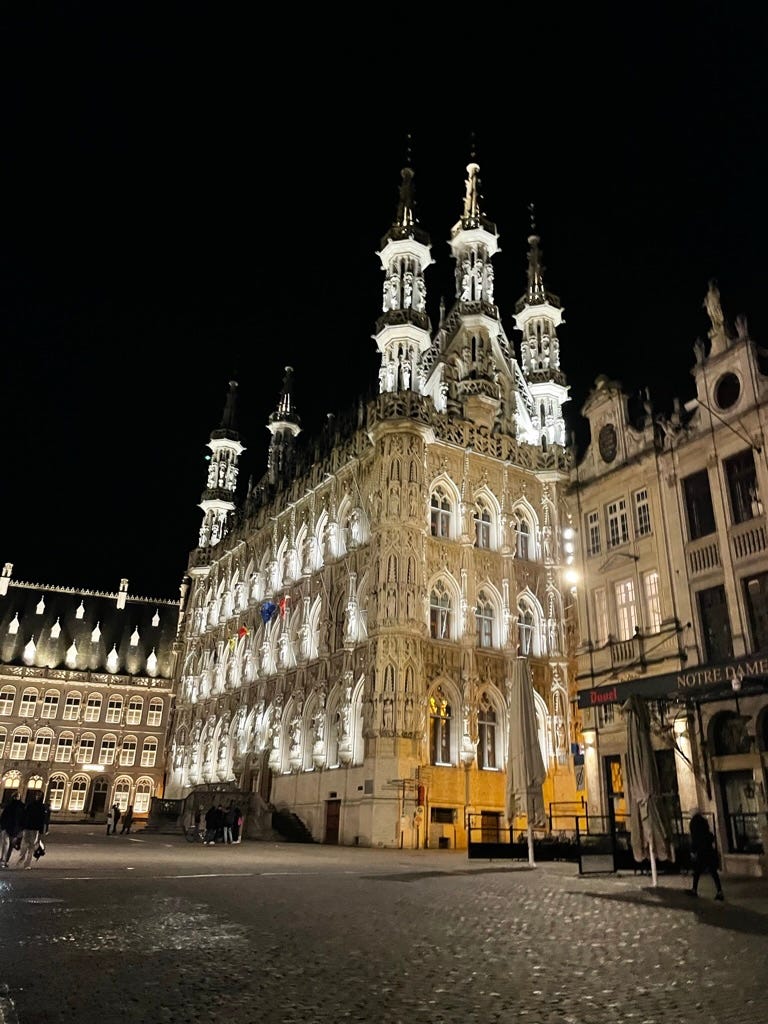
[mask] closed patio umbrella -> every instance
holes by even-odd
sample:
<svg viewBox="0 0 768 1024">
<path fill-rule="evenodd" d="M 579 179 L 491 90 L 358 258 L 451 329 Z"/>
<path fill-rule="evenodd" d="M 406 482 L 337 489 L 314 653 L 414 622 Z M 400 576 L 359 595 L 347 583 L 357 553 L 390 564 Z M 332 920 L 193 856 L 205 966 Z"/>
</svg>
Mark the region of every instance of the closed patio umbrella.
<svg viewBox="0 0 768 1024">
<path fill-rule="evenodd" d="M 545 816 L 542 789 L 546 771 L 539 743 L 532 681 L 527 657 L 518 656 L 513 666 L 509 710 L 509 744 L 507 764 L 506 810 L 510 824 L 516 815 L 527 815 L 527 827 L 529 863 L 534 865 L 533 834 L 533 824 L 542 822 Z"/>
<path fill-rule="evenodd" d="M 653 885 L 657 884 L 657 860 L 674 860 L 674 850 L 671 839 L 671 826 L 661 793 L 658 773 L 651 740 L 650 717 L 646 703 L 634 693 L 622 706 L 627 725 L 627 749 L 626 762 L 627 788 L 630 800 L 630 822 L 632 853 L 637 862 L 649 858 Z"/>
</svg>

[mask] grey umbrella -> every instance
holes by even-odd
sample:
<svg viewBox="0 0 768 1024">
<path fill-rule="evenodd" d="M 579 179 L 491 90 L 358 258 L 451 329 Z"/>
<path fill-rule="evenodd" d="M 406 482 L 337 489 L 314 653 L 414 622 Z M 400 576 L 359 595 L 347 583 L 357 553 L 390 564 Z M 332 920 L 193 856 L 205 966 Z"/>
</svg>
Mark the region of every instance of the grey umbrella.
<svg viewBox="0 0 768 1024">
<path fill-rule="evenodd" d="M 506 811 L 510 824 L 516 815 L 526 815 L 527 821 L 529 864 L 534 865 L 533 840 L 533 826 L 545 819 L 542 786 L 547 775 L 539 744 L 532 681 L 527 657 L 518 656 L 513 665 L 509 704 L 509 743 L 507 765 Z"/>
<path fill-rule="evenodd" d="M 668 814 L 663 801 L 651 739 L 649 712 L 646 703 L 635 693 L 622 706 L 627 725 L 627 747 L 626 764 L 627 788 L 630 800 L 630 825 L 632 850 L 635 860 L 639 862 L 647 858 L 650 862 L 653 886 L 657 884 L 656 860 L 674 860 L 674 850 L 671 839 L 671 827 Z"/>
</svg>

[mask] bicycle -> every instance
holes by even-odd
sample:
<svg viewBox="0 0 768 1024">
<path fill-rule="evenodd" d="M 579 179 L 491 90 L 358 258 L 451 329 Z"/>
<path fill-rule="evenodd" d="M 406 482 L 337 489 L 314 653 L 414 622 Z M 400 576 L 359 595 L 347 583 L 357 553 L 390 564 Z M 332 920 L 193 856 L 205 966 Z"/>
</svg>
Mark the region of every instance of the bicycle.
<svg viewBox="0 0 768 1024">
<path fill-rule="evenodd" d="M 205 830 L 198 826 L 186 826 L 184 829 L 184 834 L 187 841 L 191 843 L 204 842 L 205 838 Z"/>
</svg>

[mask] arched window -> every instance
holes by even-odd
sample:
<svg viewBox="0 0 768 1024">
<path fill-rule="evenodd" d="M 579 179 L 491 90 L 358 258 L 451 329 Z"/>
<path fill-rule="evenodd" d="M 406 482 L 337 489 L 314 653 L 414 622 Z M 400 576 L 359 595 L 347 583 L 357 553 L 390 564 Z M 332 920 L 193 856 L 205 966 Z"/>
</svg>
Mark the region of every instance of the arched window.
<svg viewBox="0 0 768 1024">
<path fill-rule="evenodd" d="M 475 543 L 476 547 L 484 549 L 490 549 L 492 545 L 492 514 L 486 502 L 480 498 L 474 511 L 475 535 Z"/>
<path fill-rule="evenodd" d="M 162 698 L 154 698 L 150 700 L 147 718 L 147 727 L 158 727 L 162 724 L 163 702 Z"/>
<path fill-rule="evenodd" d="M 52 719 L 57 716 L 60 696 L 59 692 L 55 690 L 50 690 L 45 693 L 40 714 L 41 719 Z"/>
<path fill-rule="evenodd" d="M 134 814 L 141 814 L 148 813 L 153 792 L 153 781 L 143 778 L 137 782 L 134 801 Z"/>
<path fill-rule="evenodd" d="M 449 639 L 451 635 L 451 602 L 447 587 L 443 581 L 438 581 L 432 589 L 430 596 L 430 634 L 433 639 Z"/>
<path fill-rule="evenodd" d="M 104 765 L 110 765 L 114 763 L 116 744 L 116 738 L 114 734 L 105 734 L 102 739 L 98 757 L 98 763 Z"/>
<path fill-rule="evenodd" d="M 95 693 L 88 696 L 84 717 L 85 722 L 96 722 L 100 719 L 102 704 L 102 698 L 101 694 Z"/>
<path fill-rule="evenodd" d="M 0 728 L 0 759 L 4 756 L 5 747 L 7 738 L 7 732 L 5 728 Z"/>
<path fill-rule="evenodd" d="M 518 608 L 518 622 L 519 650 L 521 655 L 527 655 L 535 652 L 532 645 L 535 623 L 535 619 L 532 609 L 527 605 L 523 605 Z"/>
<path fill-rule="evenodd" d="M 35 737 L 35 741 L 32 755 L 32 759 L 36 761 L 49 761 L 54 733 L 51 729 L 39 729 Z"/>
<path fill-rule="evenodd" d="M 133 766 L 136 758 L 137 744 L 137 739 L 135 735 L 124 736 L 121 746 L 119 758 L 119 764 L 122 766 Z"/>
<path fill-rule="evenodd" d="M 63 732 L 59 734 L 55 755 L 55 761 L 61 763 L 67 763 L 71 762 L 74 740 L 74 736 L 72 732 Z"/>
<path fill-rule="evenodd" d="M 88 781 L 87 777 L 81 776 L 77 776 L 73 779 L 69 801 L 69 812 L 81 812 L 85 805 L 85 801 L 88 788 Z"/>
<path fill-rule="evenodd" d="M 27 728 L 22 728 L 13 733 L 9 755 L 10 760 L 26 760 L 28 749 L 32 731 Z"/>
<path fill-rule="evenodd" d="M 32 775 L 27 782 L 27 793 L 39 791 L 43 790 L 43 778 L 39 775 Z"/>
<path fill-rule="evenodd" d="M 124 814 L 130 802 L 131 786 L 131 782 L 130 778 L 122 777 L 117 780 L 115 785 L 114 796 L 114 802 L 117 803 L 122 813 Z"/>
<path fill-rule="evenodd" d="M 451 721 L 452 709 L 441 688 L 439 687 L 429 699 L 429 711 L 430 759 L 432 764 L 439 765 L 452 765 L 451 732 Z"/>
<path fill-rule="evenodd" d="M 157 738 L 152 737 L 148 737 L 144 742 L 141 755 L 141 767 L 152 767 L 155 765 L 158 746 Z"/>
<path fill-rule="evenodd" d="M 119 724 L 121 720 L 123 707 L 123 697 L 118 694 L 113 694 L 109 697 L 106 715 L 106 723 Z"/>
<path fill-rule="evenodd" d="M 517 558 L 527 560 L 531 558 L 530 531 L 530 527 L 527 521 L 519 512 L 515 512 L 513 516 L 512 522 L 515 539 L 515 550 Z"/>
<path fill-rule="evenodd" d="M 480 769 L 496 769 L 498 765 L 498 757 L 497 744 L 498 740 L 497 719 L 497 714 L 487 694 L 483 692 L 480 701 L 478 720 L 477 764 Z"/>
<path fill-rule="evenodd" d="M 95 744 L 95 734 L 91 732 L 81 734 L 76 756 L 76 761 L 81 764 L 90 764 L 94 763 Z"/>
<path fill-rule="evenodd" d="M 62 719 L 69 721 L 73 721 L 77 720 L 80 714 L 81 702 L 81 693 L 74 691 L 67 694 Z"/>
<path fill-rule="evenodd" d="M 63 803 L 66 784 L 66 778 L 62 775 L 54 775 L 49 780 L 46 800 L 52 812 L 61 810 Z"/>
<path fill-rule="evenodd" d="M 493 644 L 493 625 L 494 621 L 493 606 L 485 592 L 481 590 L 478 595 L 476 609 L 476 622 L 477 644 L 480 647 L 491 647 Z"/>
<path fill-rule="evenodd" d="M 430 503 L 430 520 L 432 536 L 446 539 L 451 536 L 451 530 L 453 511 L 453 504 L 446 490 L 439 485 L 432 493 Z"/>
<path fill-rule="evenodd" d="M 144 699 L 140 696 L 135 695 L 130 697 L 126 714 L 126 725 L 140 725 L 143 711 Z"/>
<path fill-rule="evenodd" d="M 19 714 L 20 717 L 34 717 L 38 698 L 38 690 L 33 688 L 28 688 L 23 692 L 20 705 Z"/>
<path fill-rule="evenodd" d="M 15 688 L 8 686 L 4 686 L 0 692 L 0 715 L 7 716 L 11 715 L 15 698 Z"/>
</svg>

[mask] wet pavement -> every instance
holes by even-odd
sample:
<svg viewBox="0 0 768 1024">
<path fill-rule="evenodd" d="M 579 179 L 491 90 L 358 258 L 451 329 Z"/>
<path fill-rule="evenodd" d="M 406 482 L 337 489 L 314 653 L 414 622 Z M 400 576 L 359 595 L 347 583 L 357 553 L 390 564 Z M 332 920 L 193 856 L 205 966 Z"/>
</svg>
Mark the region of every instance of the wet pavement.
<svg viewBox="0 0 768 1024">
<path fill-rule="evenodd" d="M 575 864 L 469 861 L 464 851 L 391 851 L 250 842 L 227 848 L 188 844 L 182 836 L 139 834 L 112 837 L 79 825 L 51 832 L 46 855 L 30 872 L 12 868 L 0 874 L 0 906 L 3 954 L 0 981 L 0 1024 L 105 1023 L 342 1024 L 346 1022 L 433 1024 L 492 1022 L 539 1024 L 766 1024 L 765 981 L 768 965 L 768 880 L 724 878 L 725 902 L 714 902 L 711 879 L 702 878 L 698 900 L 686 895 L 687 877 L 660 875 L 655 888 L 647 875 L 579 875 Z"/>
</svg>

